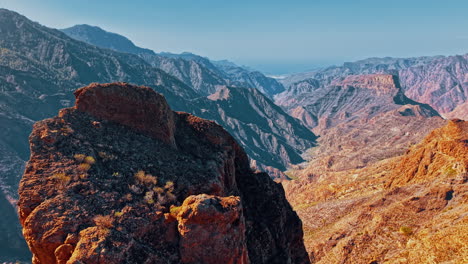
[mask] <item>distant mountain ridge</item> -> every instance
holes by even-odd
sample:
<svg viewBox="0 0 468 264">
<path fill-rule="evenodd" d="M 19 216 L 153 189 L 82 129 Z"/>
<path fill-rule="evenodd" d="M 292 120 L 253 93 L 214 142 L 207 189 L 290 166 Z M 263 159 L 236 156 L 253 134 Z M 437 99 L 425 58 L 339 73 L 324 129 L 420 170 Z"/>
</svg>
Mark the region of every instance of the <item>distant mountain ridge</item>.
<svg viewBox="0 0 468 264">
<path fill-rule="evenodd" d="M 284 79 L 280 80 L 287 89 L 286 91 L 275 96 L 280 100 L 284 100 L 284 98 L 300 98 L 303 93 L 311 92 L 320 87 L 324 87 L 329 85 L 336 80 L 341 80 L 350 75 L 356 75 L 380 73 L 395 74 L 399 76 L 405 95 L 414 100 L 423 103 L 429 104 L 440 113 L 467 120 L 468 116 L 462 115 L 454 116 L 450 114 L 456 107 L 463 104 L 468 100 L 468 54 L 464 55 L 423 57 L 409 58 L 371 58 L 354 62 L 349 62 L 345 63 L 341 66 L 334 66 L 311 72 L 292 75 Z"/>
<path fill-rule="evenodd" d="M 73 99 L 72 91 L 79 87 L 95 82 L 106 83 L 118 81 L 148 86 L 165 96 L 172 109 L 179 111 L 197 111 L 201 108 L 198 104 L 207 96 L 211 90 L 197 89 L 181 80 L 152 65 L 141 56 L 130 53 L 119 52 L 106 48 L 100 48 L 72 38 L 60 31 L 46 27 L 34 22 L 19 14 L 5 9 L 0 9 L 0 136 L 0 183 L 1 209 L 5 214 L 4 219 L 16 219 L 13 205 L 2 202 L 6 200 L 13 202 L 18 196 L 17 192 L 19 177 L 29 156 L 27 141 L 33 123 L 56 114 L 59 109 L 70 106 Z M 297 160 L 301 150 L 315 145 L 315 135 L 307 129 L 295 119 L 288 116 L 277 106 L 271 116 L 286 116 L 283 122 L 269 126 L 260 126 L 238 120 L 232 114 L 218 115 L 217 122 L 226 124 L 228 130 L 243 131 L 247 134 L 236 133 L 237 140 L 244 135 L 246 139 L 255 138 L 256 143 L 268 147 L 263 148 L 244 146 L 251 157 L 261 157 L 262 161 L 256 161 L 259 168 L 272 167 L 273 171 L 285 168 L 289 161 Z M 17 221 L 10 222 L 6 225 L 0 221 L 0 234 L 0 261 L 11 261 L 2 257 L 18 252 L 23 252 L 24 256 L 15 253 L 16 259 L 27 260 L 30 256 L 23 242 Z M 212 69 L 207 68 L 197 61 L 171 58 L 168 65 L 179 65 L 219 71 L 214 65 Z M 253 100 L 248 102 L 255 105 L 266 100 L 265 96 L 258 92 L 249 98 Z M 211 103 L 210 114 L 216 111 L 225 112 L 222 104 Z M 257 111 L 250 106 L 251 116 L 268 117 L 261 114 L 263 110 Z M 300 141 L 287 139 L 287 137 L 297 138 L 292 134 L 295 130 L 308 132 L 298 134 Z M 223 79 L 218 79 L 221 88 L 227 86 Z M 200 87 L 209 82 L 202 78 Z M 253 93 L 253 89 L 245 89 L 244 93 Z M 288 149 L 288 153 L 275 153 L 284 149 Z M 207 76 L 217 76 L 208 71 Z M 145 53 L 150 56 L 159 56 L 149 53 Z M 278 172 L 277 176 L 285 176 Z"/>
<path fill-rule="evenodd" d="M 284 91 L 284 87 L 277 80 L 267 77 L 260 72 L 244 67 L 240 67 L 231 62 L 225 61 L 211 61 L 207 58 L 188 52 L 177 54 L 166 52 L 156 53 L 150 50 L 137 47 L 127 38 L 118 34 L 105 31 L 98 27 L 86 25 L 77 25 L 70 28 L 62 29 L 63 32 L 76 39 L 99 47 L 112 49 L 117 51 L 131 53 L 141 56 L 149 63 L 155 67 L 163 70 L 171 75 L 176 77 L 202 94 L 207 95 L 214 93 L 220 86 L 227 85 L 245 88 L 256 88 L 269 97 Z"/>
<path fill-rule="evenodd" d="M 121 35 L 110 32 L 104 30 L 99 27 L 84 24 L 80 25 L 76 25 L 69 28 L 61 29 L 62 32 L 75 39 L 88 43 L 93 43 L 97 46 L 114 50 L 128 53 L 141 54 L 156 54 L 151 50 L 138 47 L 129 39 Z"/>
</svg>

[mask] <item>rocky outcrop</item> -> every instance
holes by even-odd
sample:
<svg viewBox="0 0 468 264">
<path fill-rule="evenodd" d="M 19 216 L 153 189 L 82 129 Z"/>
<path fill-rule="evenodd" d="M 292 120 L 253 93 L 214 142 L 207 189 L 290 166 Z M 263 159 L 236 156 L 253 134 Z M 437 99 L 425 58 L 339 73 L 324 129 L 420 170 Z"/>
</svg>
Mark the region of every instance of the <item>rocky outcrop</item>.
<svg viewBox="0 0 468 264">
<path fill-rule="evenodd" d="M 307 170 L 298 170 L 294 172 L 297 180 L 284 183 L 288 199 L 297 211 L 304 224 L 304 240 L 312 261 L 318 263 L 463 263 L 468 255 L 466 248 L 468 242 L 467 233 L 468 188 L 467 184 L 468 178 L 468 127 L 466 121 L 452 120 L 442 127 L 434 130 L 418 144 L 411 146 L 404 155 L 383 160 L 369 165 L 364 168 L 333 172 L 311 173 Z"/>
<path fill-rule="evenodd" d="M 150 88 L 144 87 L 135 90 L 129 85 L 124 83 L 116 85 L 110 84 L 106 85 L 92 84 L 87 87 L 79 89 L 74 93 L 76 98 L 76 104 L 75 108 L 80 111 L 88 113 L 98 118 L 116 122 L 133 128 L 139 131 L 175 147 L 175 141 L 174 137 L 175 123 L 173 113 L 162 95 L 156 93 Z M 149 102 L 144 105 L 141 103 L 146 100 Z"/>
<path fill-rule="evenodd" d="M 197 196 L 191 196 L 185 199 L 177 215 L 178 229 L 180 236 L 181 263 L 207 263 L 216 264 L 223 260 L 223 263 L 249 263 L 245 235 L 245 225 L 244 218 L 242 214 L 242 205 L 239 197 L 219 197 L 202 194 Z"/>
<path fill-rule="evenodd" d="M 31 155 L 20 185 L 19 212 L 25 238 L 33 254 L 33 263 L 289 263 L 310 263 L 303 245 L 301 222 L 286 201 L 281 185 L 272 181 L 266 173 L 251 172 L 247 155 L 229 134 L 217 124 L 185 113 L 170 111 L 163 97 L 148 88 L 117 83 L 102 85 L 95 84 L 79 89 L 75 94 L 77 100 L 75 108 L 62 109 L 57 117 L 37 122 L 30 137 Z M 151 122 L 143 125 L 136 120 Z"/>
</svg>

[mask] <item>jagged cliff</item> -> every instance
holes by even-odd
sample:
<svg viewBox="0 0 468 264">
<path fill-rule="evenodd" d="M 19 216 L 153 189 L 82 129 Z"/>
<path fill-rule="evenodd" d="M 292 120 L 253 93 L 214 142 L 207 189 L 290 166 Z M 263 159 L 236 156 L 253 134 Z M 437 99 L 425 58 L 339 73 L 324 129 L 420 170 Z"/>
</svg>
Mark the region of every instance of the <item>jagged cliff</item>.
<svg viewBox="0 0 468 264">
<path fill-rule="evenodd" d="M 297 211 L 304 224 L 304 239 L 312 261 L 318 263 L 464 263 L 468 255 L 468 245 L 467 231 L 468 218 L 466 214 L 468 207 L 468 122 L 459 120 L 451 120 L 444 127 L 433 130 L 422 142 L 409 148 L 404 155 L 380 161 L 361 169 L 356 169 L 337 172 L 325 172 L 321 174 L 310 173 L 306 170 L 295 171 L 297 180 L 284 183 L 288 199 Z"/>
<path fill-rule="evenodd" d="M 100 85 L 96 84 L 76 90 L 76 107 L 62 109 L 57 117 L 37 122 L 30 137 L 31 155 L 20 185 L 19 211 L 24 235 L 33 254 L 33 263 L 295 263 L 310 263 L 303 245 L 301 222 L 286 200 L 281 185 L 273 182 L 265 173 L 251 171 L 247 155 L 229 134 L 217 124 L 185 113 L 172 111 L 162 96 L 145 87 L 137 87 L 121 83 Z"/>
</svg>

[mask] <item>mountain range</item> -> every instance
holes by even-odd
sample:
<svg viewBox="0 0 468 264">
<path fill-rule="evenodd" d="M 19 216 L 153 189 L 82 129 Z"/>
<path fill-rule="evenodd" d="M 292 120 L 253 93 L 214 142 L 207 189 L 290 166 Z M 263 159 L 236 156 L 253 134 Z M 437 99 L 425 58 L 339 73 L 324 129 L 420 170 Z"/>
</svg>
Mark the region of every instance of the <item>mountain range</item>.
<svg viewBox="0 0 468 264">
<path fill-rule="evenodd" d="M 319 87 L 323 87 L 327 86 L 333 82 L 344 78 L 349 75 L 358 75 L 365 74 L 384 73 L 398 75 L 404 92 L 409 98 L 418 102 L 425 103 L 431 106 L 441 114 L 456 118 L 467 119 L 467 112 L 458 110 L 457 114 L 450 113 L 463 104 L 468 100 L 468 54 L 463 55 L 407 58 L 372 58 L 354 62 L 345 63 L 341 66 L 334 66 L 311 72 L 291 75 L 284 79 L 280 80 L 288 90 L 277 96 L 281 100 L 287 100 L 290 98 L 300 97 L 302 93 L 311 92 Z"/>
<path fill-rule="evenodd" d="M 5 214 L 0 220 L 0 261 L 31 260 L 15 211 L 18 198 L 23 231 L 38 263 L 64 263 L 69 259 L 96 263 L 96 256 L 106 256 L 111 263 L 126 261 L 139 264 L 138 254 L 147 261 L 167 259 L 170 263 L 213 262 L 194 252 L 190 245 L 220 247 L 212 250 L 213 258 L 226 257 L 225 262 L 242 263 L 268 263 L 308 263 L 302 241 L 301 222 L 290 208 L 290 202 L 304 224 L 304 243 L 312 263 L 381 263 L 397 260 L 401 263 L 423 263 L 431 258 L 435 261 L 457 261 L 466 255 L 462 246 L 467 240 L 457 235 L 453 241 L 441 239 L 452 232 L 463 233 L 466 187 L 466 121 L 468 117 L 468 55 L 409 58 L 373 58 L 289 76 L 278 81 L 252 69 L 225 60 L 217 61 L 191 53 L 176 54 L 141 48 L 125 37 L 94 26 L 80 25 L 60 30 L 48 28 L 12 11 L 0 8 L 0 208 Z M 171 230 L 160 244 L 144 233 L 158 233 L 162 229 Z M 109 245 L 123 240 L 132 245 L 124 252 Z M 104 248 L 102 255 L 87 254 L 85 248 Z M 56 220 L 63 214 L 74 217 L 73 224 Z M 69 204 L 86 210 L 84 214 L 68 211 Z M 94 197 L 100 208 L 78 197 Z M 211 241 L 204 234 L 224 234 Z M 455 246 L 456 257 L 444 254 Z M 434 246 L 427 244 L 434 238 L 442 242 Z M 150 226 L 148 230 L 138 227 L 143 222 Z M 17 193 L 21 177 L 21 198 Z M 154 215 L 146 213 L 155 205 Z M 412 254 L 429 251 L 426 256 Z M 77 173 L 87 166 L 86 173 Z M 191 215 L 192 210 L 202 217 Z"/>
<path fill-rule="evenodd" d="M 180 111 L 200 111 L 197 101 L 213 102 L 209 114 L 220 118 L 218 122 L 223 123 L 225 118 L 238 135 L 246 136 L 244 141 L 256 141 L 261 148 L 253 146 L 247 149 L 249 156 L 262 158 L 252 163 L 260 167 L 270 168 L 278 177 L 284 177 L 281 171 L 291 161 L 299 161 L 301 152 L 315 144 L 315 135 L 309 131 L 298 121 L 289 117 L 278 107 L 274 106 L 266 96 L 251 89 L 246 89 L 246 93 L 255 92 L 246 102 L 253 105 L 272 105 L 268 110 L 256 107 L 246 108 L 253 113 L 243 112 L 245 116 L 258 118 L 277 117 L 282 121 L 270 125 L 266 119 L 259 125 L 237 120 L 225 114 L 213 114 L 223 110 L 214 108 L 223 106 L 232 107 L 234 105 L 224 104 L 207 99 L 203 99 L 204 95 L 197 89 L 153 66 L 138 55 L 100 48 L 71 38 L 60 31 L 45 27 L 9 10 L 0 9 L 0 68 L 0 111 L 2 138 L 0 142 L 1 177 L 2 195 L 8 200 L 14 202 L 17 198 L 17 187 L 25 162 L 29 157 L 29 149 L 27 139 L 34 122 L 52 116 L 61 108 L 70 106 L 73 99 L 72 91 L 79 87 L 95 82 L 107 82 L 120 81 L 149 86 L 164 95 L 173 109 Z M 9 228 L 1 240 L 16 250 L 21 240 L 19 229 L 17 224 L 15 228 Z M 172 61 L 182 64 L 192 62 L 171 57 Z M 231 114 L 237 114 L 234 108 L 223 112 Z M 2 255 L 11 252 L 10 247 L 5 247 Z M 245 93 L 232 93 L 231 97 L 236 96 L 245 96 Z M 262 146 L 269 146 L 277 150 L 266 149 Z M 297 131 L 302 135 L 292 136 Z"/>
</svg>

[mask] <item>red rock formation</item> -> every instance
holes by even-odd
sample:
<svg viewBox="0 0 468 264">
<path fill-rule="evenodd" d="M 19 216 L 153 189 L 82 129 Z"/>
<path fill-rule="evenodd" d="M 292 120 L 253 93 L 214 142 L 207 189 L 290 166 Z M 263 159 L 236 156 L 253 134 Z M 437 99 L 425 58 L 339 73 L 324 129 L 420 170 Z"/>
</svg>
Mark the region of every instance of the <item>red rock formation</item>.
<svg viewBox="0 0 468 264">
<path fill-rule="evenodd" d="M 76 104 L 75 108 L 83 112 L 86 112 L 98 118 L 116 122 L 133 128 L 137 130 L 171 145 L 175 145 L 174 136 L 174 131 L 175 127 L 173 113 L 162 95 L 154 92 L 151 88 L 141 87 L 142 89 L 132 90 L 130 84 L 119 83 L 117 84 L 107 84 L 103 85 L 97 84 L 92 84 L 88 87 L 84 87 L 75 91 Z M 141 105 L 142 100 L 147 103 Z"/>
<path fill-rule="evenodd" d="M 20 184 L 19 213 L 24 235 L 33 255 L 33 263 L 206 263 L 309 263 L 303 244 L 301 223 L 286 200 L 281 185 L 273 182 L 266 173 L 252 173 L 246 154 L 230 135 L 218 124 L 184 113 L 175 113 L 170 110 L 163 97 L 148 88 L 117 83 L 101 85 L 94 84 L 77 90 L 77 107 L 60 110 L 59 116 L 36 123 L 30 138 L 31 156 Z"/>
<path fill-rule="evenodd" d="M 180 236 L 181 263 L 204 263 L 208 264 L 229 263 L 249 263 L 247 253 L 247 246 L 245 242 L 245 227 L 240 197 L 219 197 L 202 194 L 197 196 L 191 196 L 185 199 L 177 215 L 178 225 L 178 229 Z"/>
</svg>

